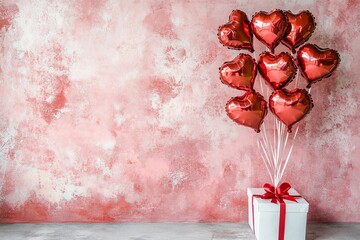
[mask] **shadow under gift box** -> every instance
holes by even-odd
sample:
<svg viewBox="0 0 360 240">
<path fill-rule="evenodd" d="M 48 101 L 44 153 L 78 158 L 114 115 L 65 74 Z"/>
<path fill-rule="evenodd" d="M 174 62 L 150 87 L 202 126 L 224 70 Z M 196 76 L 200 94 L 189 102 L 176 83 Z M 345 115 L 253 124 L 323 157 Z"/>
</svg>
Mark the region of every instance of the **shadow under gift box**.
<svg viewBox="0 0 360 240">
<path fill-rule="evenodd" d="M 255 235 L 258 240 L 278 240 L 279 228 L 280 207 L 280 203 L 272 203 L 270 199 L 261 199 L 261 197 L 253 197 L 253 195 L 261 195 L 265 193 L 264 188 L 247 188 L 248 202 L 248 217 L 249 224 L 254 232 L 253 222 L 255 226 Z M 284 240 L 305 240 L 306 236 L 306 230 L 307 216 L 309 205 L 305 199 L 301 197 L 297 197 L 295 202 L 284 200 L 286 205 L 285 228 L 285 235 Z M 300 194 L 297 191 L 291 188 L 288 193 L 295 196 Z M 254 220 L 253 217 L 253 212 L 254 214 Z"/>
</svg>

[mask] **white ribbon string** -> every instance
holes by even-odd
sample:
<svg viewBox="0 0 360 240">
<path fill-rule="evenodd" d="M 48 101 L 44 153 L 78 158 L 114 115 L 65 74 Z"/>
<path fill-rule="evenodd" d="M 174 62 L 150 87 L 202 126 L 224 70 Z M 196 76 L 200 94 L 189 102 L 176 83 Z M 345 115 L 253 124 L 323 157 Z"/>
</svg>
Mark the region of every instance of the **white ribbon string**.
<svg viewBox="0 0 360 240">
<path fill-rule="evenodd" d="M 265 119 L 262 125 L 262 128 L 257 143 L 261 156 L 271 180 L 275 188 L 276 188 L 281 181 L 291 156 L 299 128 L 297 125 L 292 137 L 289 137 L 289 133 L 287 130 L 287 126 L 283 123 L 276 117 L 272 115 L 273 124 L 271 124 L 271 120 Z M 263 86 L 263 80 L 260 73 L 257 78 L 259 82 L 261 92 L 266 100 L 269 101 L 270 94 L 268 85 Z M 294 88 L 297 88 L 299 83 L 299 75 L 298 71 L 294 83 Z M 255 60 L 256 56 L 255 50 L 253 54 Z M 270 125 L 268 129 L 267 125 L 269 120 Z M 271 125 L 273 125 L 273 129 L 271 129 Z M 311 88 L 308 91 L 310 94 Z M 269 51 L 268 47 L 266 50 Z M 271 116 L 266 116 L 268 118 Z"/>
</svg>

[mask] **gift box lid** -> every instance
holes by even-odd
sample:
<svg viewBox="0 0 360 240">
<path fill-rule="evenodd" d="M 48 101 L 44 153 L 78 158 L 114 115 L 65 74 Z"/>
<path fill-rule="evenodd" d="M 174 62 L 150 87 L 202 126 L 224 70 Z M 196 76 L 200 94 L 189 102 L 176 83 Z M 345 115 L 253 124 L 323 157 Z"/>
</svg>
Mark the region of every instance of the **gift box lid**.
<svg viewBox="0 0 360 240">
<path fill-rule="evenodd" d="M 280 203 L 274 204 L 273 202 L 272 204 L 270 199 L 262 199 L 259 197 L 255 197 L 253 201 L 254 201 L 254 210 L 256 209 L 261 212 L 262 211 L 275 212 L 279 211 L 280 207 Z M 286 204 L 286 212 L 308 212 L 309 206 L 308 202 L 303 198 L 302 197 L 298 197 L 296 198 L 297 202 L 290 201 L 288 200 L 283 200 Z M 265 193 L 264 189 L 262 188 L 248 188 L 247 190 L 247 194 L 249 198 L 249 202 L 253 200 L 251 199 L 253 195 L 261 195 Z M 295 189 L 291 188 L 289 191 L 290 196 L 291 195 L 300 195 Z"/>
</svg>

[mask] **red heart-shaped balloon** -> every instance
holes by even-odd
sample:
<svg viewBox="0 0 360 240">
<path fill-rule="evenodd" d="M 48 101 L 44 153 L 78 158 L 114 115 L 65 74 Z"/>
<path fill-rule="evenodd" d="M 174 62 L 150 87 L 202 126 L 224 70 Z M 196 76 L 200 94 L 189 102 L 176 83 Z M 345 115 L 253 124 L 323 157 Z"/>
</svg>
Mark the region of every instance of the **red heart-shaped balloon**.
<svg viewBox="0 0 360 240">
<path fill-rule="evenodd" d="M 252 34 L 249 21 L 245 13 L 239 10 L 233 10 L 229 17 L 229 22 L 219 27 L 218 32 L 218 36 L 220 43 L 232 49 L 236 49 L 238 50 L 242 49 L 246 49 L 252 52 L 254 51 L 252 43 Z"/>
<path fill-rule="evenodd" d="M 291 132 L 291 128 L 293 125 L 301 120 L 309 113 L 313 106 L 312 98 L 307 92 L 306 90 L 302 89 L 292 89 L 294 90 L 278 89 L 280 90 L 275 90 L 272 94 L 269 99 L 269 105 L 270 109 L 275 116 L 288 127 L 288 131 Z"/>
<path fill-rule="evenodd" d="M 307 80 L 308 84 L 308 89 L 314 83 L 321 80 L 321 79 L 329 77 L 336 69 L 340 62 L 340 57 L 337 51 L 330 49 L 323 49 L 313 44 L 306 44 L 300 48 L 297 54 L 297 62 L 303 77 Z"/>
<path fill-rule="evenodd" d="M 293 14 L 292 12 L 288 11 L 285 12 L 285 13 L 288 19 L 289 25 L 290 25 L 288 30 L 286 34 L 282 39 L 281 42 L 290 49 L 294 53 L 295 53 L 295 49 L 304 43 L 309 39 L 311 35 L 314 31 L 316 26 L 313 15 L 308 11 L 303 11 L 297 14 Z"/>
<path fill-rule="evenodd" d="M 220 78 L 223 83 L 231 87 L 241 90 L 252 90 L 254 83 L 257 71 L 257 66 L 255 61 L 250 55 L 246 54 L 240 54 L 231 61 L 224 63 L 220 68 Z"/>
<path fill-rule="evenodd" d="M 263 97 L 259 93 L 248 91 L 244 95 L 232 98 L 227 102 L 226 107 L 226 111 L 228 116 L 234 121 L 239 124 L 253 128 L 256 132 L 260 132 L 260 127 L 267 113 L 267 104 Z"/>
<path fill-rule="evenodd" d="M 282 52 L 277 55 L 272 54 L 268 52 L 265 52 L 260 55 L 258 63 L 258 68 L 260 73 L 266 82 L 275 89 L 279 89 L 282 88 L 291 82 L 296 75 L 297 69 L 292 57 L 288 53 Z"/>
<path fill-rule="evenodd" d="M 261 11 L 256 13 L 253 17 L 251 23 L 251 27 L 254 34 L 260 41 L 270 48 L 271 52 L 274 53 L 274 49 L 280 42 L 282 38 L 286 33 L 288 27 L 288 23 L 287 18 L 283 11 L 276 9 L 269 13 Z"/>
</svg>

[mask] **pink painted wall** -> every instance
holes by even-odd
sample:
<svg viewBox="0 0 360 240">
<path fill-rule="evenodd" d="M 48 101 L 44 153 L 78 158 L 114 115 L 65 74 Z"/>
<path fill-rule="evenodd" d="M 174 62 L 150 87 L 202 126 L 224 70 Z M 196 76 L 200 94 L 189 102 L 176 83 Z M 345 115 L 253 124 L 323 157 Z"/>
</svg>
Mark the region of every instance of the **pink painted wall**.
<svg viewBox="0 0 360 240">
<path fill-rule="evenodd" d="M 312 91 L 315 107 L 309 116 L 301 122 L 298 140 L 285 179 L 304 195 L 311 205 L 309 219 L 315 221 L 360 221 L 359 150 L 360 50 L 360 6 L 359 1 L 315 0 L 294 1 L 214 1 L 207 0 L 169 1 L 42 1 L 20 0 L 12 2 L 4 1 L 0 6 L 0 132 L 0 222 L 75 221 L 245 221 L 247 217 L 246 187 L 259 187 L 269 180 L 256 145 L 257 134 L 251 129 L 238 126 L 228 119 L 224 111 L 224 105 L 229 98 L 242 93 L 222 85 L 218 78 L 218 67 L 225 61 L 232 59 L 239 51 L 225 49 L 218 42 L 216 34 L 219 25 L 225 23 L 231 10 L 239 8 L 246 12 L 250 18 L 255 11 L 277 8 L 289 9 L 295 12 L 308 9 L 315 15 L 318 26 L 309 42 L 339 50 L 342 61 L 337 73 L 330 78 L 316 84 Z M 256 40 L 257 51 L 264 49 Z"/>
</svg>

